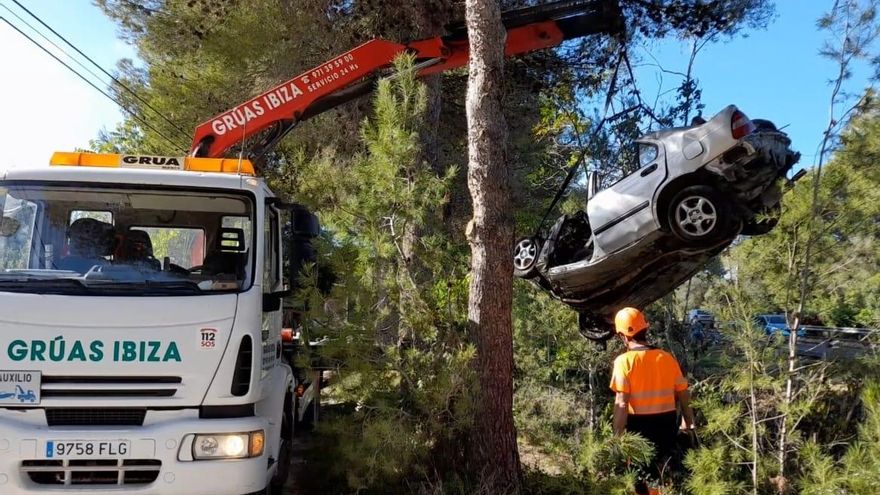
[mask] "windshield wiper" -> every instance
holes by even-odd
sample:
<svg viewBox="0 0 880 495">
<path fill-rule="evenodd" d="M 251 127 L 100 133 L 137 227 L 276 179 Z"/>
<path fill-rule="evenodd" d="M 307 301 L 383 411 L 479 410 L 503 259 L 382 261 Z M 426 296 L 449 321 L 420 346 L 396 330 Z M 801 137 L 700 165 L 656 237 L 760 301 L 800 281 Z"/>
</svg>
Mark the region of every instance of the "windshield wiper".
<svg viewBox="0 0 880 495">
<path fill-rule="evenodd" d="M 144 283 L 148 288 L 155 289 L 166 289 L 170 291 L 188 291 L 194 293 L 200 293 L 204 291 L 195 282 L 188 280 L 173 280 L 161 281 L 151 280 L 147 279 Z"/>
<path fill-rule="evenodd" d="M 147 279 L 133 280 L 91 279 L 86 278 L 83 282 L 86 288 L 99 291 L 123 293 L 135 295 L 169 295 L 180 294 L 181 292 L 197 294 L 203 292 L 194 282 L 182 280 L 179 281 L 175 280 L 160 281 Z"/>
<path fill-rule="evenodd" d="M 14 278 L 0 277 L 0 290 L 37 292 L 66 293 L 74 292 L 78 294 L 90 292 L 99 293 L 123 293 L 135 295 L 171 295 L 183 293 L 198 294 L 203 292 L 196 283 L 186 280 L 173 280 L 165 281 L 145 280 L 125 281 L 109 280 L 105 279 L 93 280 L 81 278 L 55 278 L 49 279 L 18 276 Z"/>
</svg>

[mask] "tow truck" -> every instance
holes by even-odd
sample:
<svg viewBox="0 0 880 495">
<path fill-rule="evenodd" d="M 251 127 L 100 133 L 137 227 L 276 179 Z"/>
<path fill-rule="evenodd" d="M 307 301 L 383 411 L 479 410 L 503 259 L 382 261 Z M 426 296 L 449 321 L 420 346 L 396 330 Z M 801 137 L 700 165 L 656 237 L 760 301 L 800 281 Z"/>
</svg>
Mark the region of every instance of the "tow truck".
<svg viewBox="0 0 880 495">
<path fill-rule="evenodd" d="M 298 420 L 316 417 L 319 377 L 303 384 L 288 362 L 284 340 L 282 303 L 292 290 L 306 283 L 301 268 L 315 260 L 311 243 L 321 230 L 316 216 L 301 205 L 282 201 L 256 172 L 255 165 L 295 124 L 370 91 L 377 77 L 388 74 L 398 54 L 413 53 L 421 76 L 464 65 L 468 57 L 467 31 L 460 25 L 450 27 L 447 35 L 403 44 L 372 40 L 207 121 L 196 129 L 190 156 L 177 157 L 55 152 L 48 167 L 7 170 L 0 178 L 0 393 L 0 419 L 0 494 L 73 493 L 91 495 L 111 493 L 213 495 L 282 493 L 289 474 L 291 442 Z M 623 23 L 615 0 L 570 0 L 504 13 L 508 56 L 557 46 L 568 39 L 591 34 L 620 32 Z M 247 157 L 224 158 L 246 139 L 256 140 Z"/>
</svg>

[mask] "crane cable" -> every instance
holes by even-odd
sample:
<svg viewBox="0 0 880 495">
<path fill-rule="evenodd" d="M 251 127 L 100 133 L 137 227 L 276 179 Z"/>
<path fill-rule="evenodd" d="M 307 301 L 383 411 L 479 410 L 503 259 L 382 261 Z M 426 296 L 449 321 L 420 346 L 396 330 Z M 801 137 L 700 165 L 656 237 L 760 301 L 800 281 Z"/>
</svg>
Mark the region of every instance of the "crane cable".
<svg viewBox="0 0 880 495">
<path fill-rule="evenodd" d="M 621 48 L 613 73 L 610 79 L 604 107 L 603 117 L 595 127 L 590 136 L 590 140 L 597 135 L 607 122 L 612 121 L 638 108 L 638 105 L 620 111 L 609 117 L 607 114 L 612 105 L 612 100 L 616 90 L 617 80 L 620 66 L 624 58 L 625 49 Z M 565 178 L 556 193 L 554 197 L 535 230 L 533 237 L 538 238 L 548 217 L 564 194 L 583 162 L 589 150 L 590 149 L 584 148 L 576 160 L 570 167 Z"/>
<path fill-rule="evenodd" d="M 71 42 L 23 5 L 17 0 L 11 1 L 47 29 L 89 62 L 96 67 L 116 84 L 131 95 L 148 108 L 154 112 L 185 138 L 190 139 L 190 133 L 184 130 L 151 104 L 118 78 L 105 69 Z M 5 5 L 2 6 L 6 9 L 27 26 L 39 33 L 37 30 Z M 41 33 L 39 34 L 57 48 L 67 55 L 63 50 Z M 78 62 L 79 66 L 84 66 Z"/>
<path fill-rule="evenodd" d="M 180 149 L 186 152 L 186 146 L 182 146 L 164 134 L 128 108 L 75 69 L 61 59 L 3 16 L 0 16 L 0 19 L 32 43 L 76 75 L 81 79 L 103 95 L 115 103 L 126 113 L 134 119 L 164 139 L 176 149 Z"/>
</svg>

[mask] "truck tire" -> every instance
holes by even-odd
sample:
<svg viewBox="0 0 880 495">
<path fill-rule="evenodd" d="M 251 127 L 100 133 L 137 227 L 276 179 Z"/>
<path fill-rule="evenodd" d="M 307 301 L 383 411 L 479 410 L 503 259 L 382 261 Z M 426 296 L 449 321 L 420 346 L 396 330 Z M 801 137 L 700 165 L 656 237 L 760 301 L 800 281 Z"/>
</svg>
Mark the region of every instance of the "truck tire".
<svg viewBox="0 0 880 495">
<path fill-rule="evenodd" d="M 290 474 L 292 459 L 292 444 L 294 432 L 294 425 L 291 410 L 292 397 L 288 395 L 285 399 L 284 412 L 282 416 L 281 435 L 281 442 L 278 455 L 276 472 L 267 488 L 267 492 L 271 495 L 283 495 L 284 491 L 284 486 L 287 482 Z"/>
</svg>

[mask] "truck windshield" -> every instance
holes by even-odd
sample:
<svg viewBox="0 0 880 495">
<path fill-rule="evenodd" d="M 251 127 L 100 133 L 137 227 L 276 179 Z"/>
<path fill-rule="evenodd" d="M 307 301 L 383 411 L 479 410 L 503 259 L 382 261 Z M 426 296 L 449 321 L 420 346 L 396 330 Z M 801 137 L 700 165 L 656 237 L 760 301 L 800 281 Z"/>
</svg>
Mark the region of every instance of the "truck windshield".
<svg viewBox="0 0 880 495">
<path fill-rule="evenodd" d="M 253 201 L 243 195 L 196 191 L 184 191 L 141 188 L 131 189 L 108 186 L 71 186 L 46 183 L 0 183 L 0 291 L 73 294 L 187 295 L 243 290 L 249 287 L 253 270 Z"/>
</svg>

